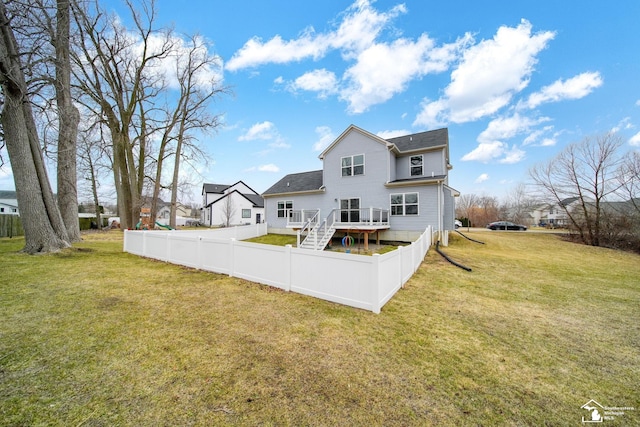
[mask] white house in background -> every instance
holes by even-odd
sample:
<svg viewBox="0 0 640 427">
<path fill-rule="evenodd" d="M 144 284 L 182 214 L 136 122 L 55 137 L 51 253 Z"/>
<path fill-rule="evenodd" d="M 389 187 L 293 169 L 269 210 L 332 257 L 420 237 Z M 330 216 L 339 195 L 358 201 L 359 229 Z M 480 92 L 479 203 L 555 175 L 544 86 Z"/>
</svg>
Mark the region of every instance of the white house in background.
<svg viewBox="0 0 640 427">
<path fill-rule="evenodd" d="M 263 193 L 269 231 L 275 233 L 298 232 L 307 237 L 299 246 L 317 249 L 323 249 L 334 234 L 355 233 L 364 237 L 365 247 L 372 232 L 379 239 L 397 241 L 414 241 L 429 226 L 440 233 L 441 240 L 446 244 L 446 231 L 454 229 L 454 198 L 460 194 L 448 185 L 448 174 L 450 169 L 448 130 L 442 129 L 385 139 L 352 125 L 318 156 L 323 162 L 323 169 L 287 175 Z"/>
<path fill-rule="evenodd" d="M 566 211 L 571 212 L 579 205 L 579 197 L 565 198 L 560 202 L 555 204 L 551 203 L 543 204 L 539 206 L 530 213 L 532 220 L 532 225 L 539 225 L 555 227 L 564 227 L 569 225 L 569 218 Z"/>
<path fill-rule="evenodd" d="M 17 196 L 15 191 L 5 191 L 3 189 L 0 193 L 0 214 L 19 215 L 19 211 L 18 207 Z"/>
<path fill-rule="evenodd" d="M 227 226 L 247 224 L 256 224 L 264 222 L 265 216 L 264 200 L 261 196 L 242 181 L 236 183 L 231 185 L 205 183 L 202 190 L 203 202 L 203 206 L 201 214 L 201 224 L 209 226 Z"/>
</svg>

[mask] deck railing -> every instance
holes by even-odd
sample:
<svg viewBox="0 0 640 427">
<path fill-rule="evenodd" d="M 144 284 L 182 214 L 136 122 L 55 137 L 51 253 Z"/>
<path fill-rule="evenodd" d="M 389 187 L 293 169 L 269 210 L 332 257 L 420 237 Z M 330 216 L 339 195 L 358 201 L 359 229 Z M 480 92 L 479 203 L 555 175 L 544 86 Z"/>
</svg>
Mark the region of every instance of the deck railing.
<svg viewBox="0 0 640 427">
<path fill-rule="evenodd" d="M 384 209 L 369 207 L 370 208 L 350 209 L 333 209 L 329 214 L 324 221 L 329 222 L 321 226 L 327 228 L 333 225 L 339 228 L 346 225 L 361 226 L 369 226 L 382 227 L 389 226 L 389 211 Z M 294 228 L 302 228 L 306 226 L 309 220 L 319 214 L 319 210 L 291 210 L 287 219 L 287 227 Z"/>
</svg>

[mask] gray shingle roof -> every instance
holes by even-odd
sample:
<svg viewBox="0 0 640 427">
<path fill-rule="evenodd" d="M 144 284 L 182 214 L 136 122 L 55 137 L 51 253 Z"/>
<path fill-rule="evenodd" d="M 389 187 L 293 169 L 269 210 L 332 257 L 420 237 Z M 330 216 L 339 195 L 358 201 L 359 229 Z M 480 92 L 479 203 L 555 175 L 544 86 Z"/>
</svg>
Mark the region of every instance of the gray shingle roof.
<svg viewBox="0 0 640 427">
<path fill-rule="evenodd" d="M 17 195 L 15 191 L 12 191 L 0 190 L 0 199 L 17 199 Z"/>
<path fill-rule="evenodd" d="M 223 194 L 226 189 L 230 187 L 230 185 L 222 184 L 203 183 L 203 188 L 205 193 L 216 193 Z"/>
<path fill-rule="evenodd" d="M 255 207 L 259 207 L 260 208 L 264 207 L 264 200 L 262 196 L 253 194 L 243 194 L 243 196 L 250 200 L 254 205 Z"/>
<path fill-rule="evenodd" d="M 387 139 L 387 141 L 395 145 L 399 151 L 403 152 L 448 145 L 448 128 L 443 128 L 404 136 Z"/>
<path fill-rule="evenodd" d="M 299 192 L 318 190 L 323 186 L 323 171 L 319 170 L 306 172 L 296 173 L 287 175 L 264 192 L 263 195 L 264 195 Z"/>
</svg>

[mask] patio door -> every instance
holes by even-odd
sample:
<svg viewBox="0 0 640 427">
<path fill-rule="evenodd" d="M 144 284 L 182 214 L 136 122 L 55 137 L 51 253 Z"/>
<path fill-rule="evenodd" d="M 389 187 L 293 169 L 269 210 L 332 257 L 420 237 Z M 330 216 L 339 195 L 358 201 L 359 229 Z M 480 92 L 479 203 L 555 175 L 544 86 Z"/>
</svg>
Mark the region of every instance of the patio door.
<svg viewBox="0 0 640 427">
<path fill-rule="evenodd" d="M 353 198 L 351 199 L 340 199 L 340 222 L 352 223 L 360 221 L 360 198 Z"/>
</svg>

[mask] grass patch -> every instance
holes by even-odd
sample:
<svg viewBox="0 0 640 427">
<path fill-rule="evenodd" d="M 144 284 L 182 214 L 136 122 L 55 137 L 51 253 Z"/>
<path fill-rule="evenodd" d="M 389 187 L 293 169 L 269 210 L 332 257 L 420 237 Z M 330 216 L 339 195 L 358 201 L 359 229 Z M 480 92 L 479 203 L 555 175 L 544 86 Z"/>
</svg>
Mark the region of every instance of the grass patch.
<svg viewBox="0 0 640 427">
<path fill-rule="evenodd" d="M 639 255 L 571 244 L 549 234 L 469 232 L 470 236 L 487 243 L 482 246 L 454 235 L 445 251 L 453 259 L 474 269 L 472 274 L 451 266 L 432 249 L 416 274 L 379 315 L 213 273 L 202 272 L 122 253 L 122 232 L 90 233 L 74 249 L 51 255 L 31 256 L 17 252 L 25 242 L 18 238 L 0 240 L 0 425 L 372 425 L 578 425 L 587 412 L 579 408 L 591 398 L 606 406 L 636 407 L 608 425 L 640 425 L 640 312 Z"/>
<path fill-rule="evenodd" d="M 244 240 L 249 242 L 281 246 L 291 245 L 296 248 L 297 242 L 297 237 L 294 235 L 272 234 L 266 234 L 266 235 Z"/>
<path fill-rule="evenodd" d="M 387 244 L 379 246 L 371 242 L 369 250 L 364 250 L 364 244 L 360 243 L 353 247 L 349 248 L 342 247 L 339 239 L 334 238 L 327 247 L 326 250 L 337 252 L 345 252 L 349 249 L 351 254 L 367 255 L 371 255 L 375 253 L 382 254 L 398 249 L 398 245 L 407 245 L 407 243 Z M 297 244 L 297 237 L 294 235 L 269 234 L 262 236 L 244 240 L 249 242 L 282 246 L 290 245 L 296 248 Z"/>
</svg>

